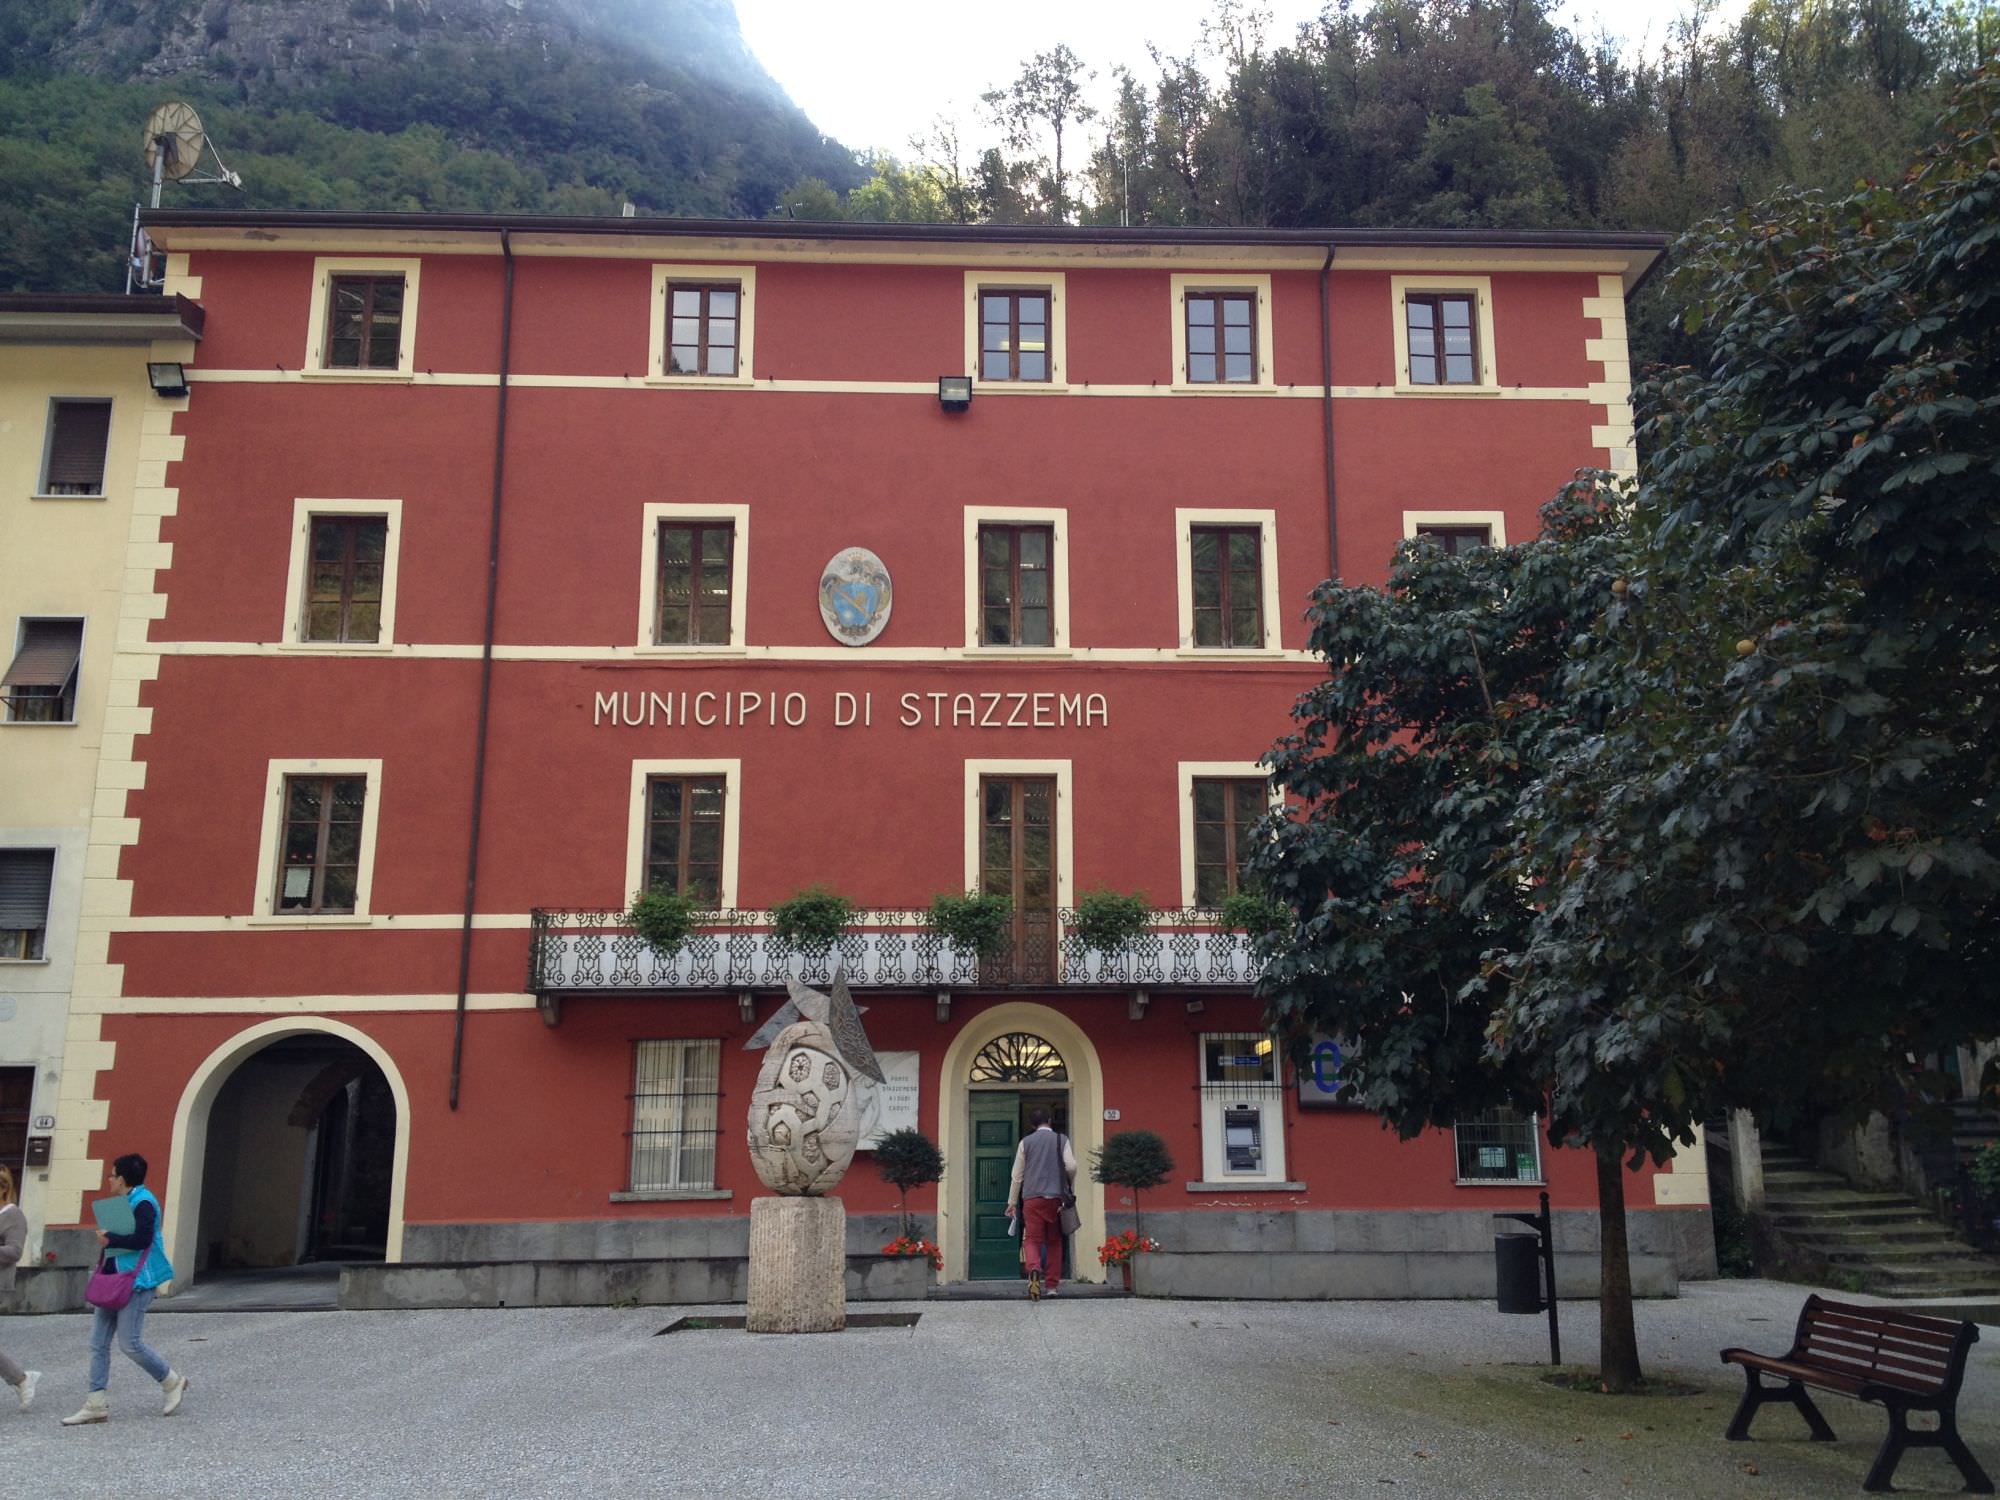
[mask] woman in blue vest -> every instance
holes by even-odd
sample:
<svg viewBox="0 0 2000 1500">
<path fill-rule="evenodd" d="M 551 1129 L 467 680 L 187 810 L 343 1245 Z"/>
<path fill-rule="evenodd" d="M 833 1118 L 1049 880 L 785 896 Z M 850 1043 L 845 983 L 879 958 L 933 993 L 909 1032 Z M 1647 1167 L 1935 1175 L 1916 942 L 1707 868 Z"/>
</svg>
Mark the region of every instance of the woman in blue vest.
<svg viewBox="0 0 2000 1500">
<path fill-rule="evenodd" d="M 63 1425 L 82 1425 L 106 1422 L 109 1418 L 107 1391 L 113 1336 L 126 1354 L 160 1384 L 164 1395 L 163 1416 L 178 1411 L 189 1382 L 143 1341 L 143 1320 L 160 1287 L 175 1274 L 161 1243 L 162 1222 L 158 1199 L 144 1186 L 148 1164 L 142 1156 L 128 1153 L 115 1159 L 110 1177 L 111 1190 L 126 1193 L 133 1210 L 134 1230 L 120 1234 L 97 1233 L 101 1254 L 114 1272 L 123 1273 L 138 1269 L 131 1300 L 117 1312 L 96 1308 L 92 1327 L 89 1390 L 83 1407 L 63 1420 Z"/>
</svg>

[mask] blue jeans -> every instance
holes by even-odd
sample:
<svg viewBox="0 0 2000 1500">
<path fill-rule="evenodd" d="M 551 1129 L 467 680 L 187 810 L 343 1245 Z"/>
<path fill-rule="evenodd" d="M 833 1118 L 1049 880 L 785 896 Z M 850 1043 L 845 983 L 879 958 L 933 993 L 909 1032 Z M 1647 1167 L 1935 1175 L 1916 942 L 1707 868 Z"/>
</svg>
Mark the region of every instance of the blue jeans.
<svg viewBox="0 0 2000 1500">
<path fill-rule="evenodd" d="M 163 1381 L 171 1371 L 167 1362 L 142 1340 L 144 1318 L 157 1293 L 157 1288 L 135 1289 L 127 1306 L 114 1313 L 102 1308 L 95 1309 L 91 1338 L 91 1356 L 89 1374 L 89 1391 L 100 1392 L 107 1390 L 110 1369 L 110 1354 L 114 1333 L 121 1349 L 156 1381 Z"/>
</svg>

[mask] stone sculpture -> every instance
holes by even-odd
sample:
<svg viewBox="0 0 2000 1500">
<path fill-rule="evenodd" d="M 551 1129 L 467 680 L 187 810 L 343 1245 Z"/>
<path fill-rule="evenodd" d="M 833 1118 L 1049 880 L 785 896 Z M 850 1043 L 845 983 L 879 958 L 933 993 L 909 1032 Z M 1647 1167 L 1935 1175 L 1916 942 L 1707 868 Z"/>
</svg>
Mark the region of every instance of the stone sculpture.
<svg viewBox="0 0 2000 1500">
<path fill-rule="evenodd" d="M 769 1049 L 751 1096 L 747 1142 L 759 1178 L 779 1196 L 756 1198 L 751 1206 L 747 1329 L 759 1333 L 829 1332 L 845 1327 L 846 1258 L 844 1208 L 839 1199 L 824 1196 L 841 1180 L 863 1135 L 873 1088 L 885 1081 L 843 977 L 836 973 L 830 996 L 790 979 L 790 999 L 745 1045 Z"/>
<path fill-rule="evenodd" d="M 752 1093 L 748 1124 L 748 1144 L 755 1170 L 765 1185 L 781 1195 L 819 1196 L 831 1190 L 845 1174 L 864 1129 L 871 1085 L 885 1081 L 843 977 L 837 972 L 830 997 L 790 979 L 790 1000 L 746 1043 L 746 1049 L 769 1048 Z"/>
</svg>

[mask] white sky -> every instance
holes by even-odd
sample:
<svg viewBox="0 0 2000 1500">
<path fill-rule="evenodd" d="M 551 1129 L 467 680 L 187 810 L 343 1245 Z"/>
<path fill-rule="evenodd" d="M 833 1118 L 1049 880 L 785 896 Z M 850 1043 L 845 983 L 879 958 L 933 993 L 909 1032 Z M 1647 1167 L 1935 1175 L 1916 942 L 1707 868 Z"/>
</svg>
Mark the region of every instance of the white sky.
<svg viewBox="0 0 2000 1500">
<path fill-rule="evenodd" d="M 1145 82 L 1153 77 L 1147 43 L 1179 56 L 1198 45 L 1202 21 L 1213 13 L 1213 0 L 1010 0 L 998 10 L 931 0 L 735 0 L 742 31 L 763 64 L 821 130 L 853 149 L 879 148 L 908 159 L 910 141 L 942 113 L 958 121 L 967 144 L 988 140 L 979 95 L 1012 79 L 1025 57 L 1065 41 L 1099 75 L 1092 86 L 1100 109 L 1111 97 L 1110 69 L 1122 63 Z M 1692 0 L 1571 0 L 1560 9 L 1566 22 L 1587 37 L 1606 29 L 1631 45 L 1658 46 L 1671 19 L 1689 8 Z M 1272 17 L 1266 46 L 1288 43 L 1297 24 L 1317 17 L 1322 0 L 1263 0 Z M 1718 27 L 1745 8 L 1745 0 L 1722 0 L 1710 25 Z"/>
</svg>

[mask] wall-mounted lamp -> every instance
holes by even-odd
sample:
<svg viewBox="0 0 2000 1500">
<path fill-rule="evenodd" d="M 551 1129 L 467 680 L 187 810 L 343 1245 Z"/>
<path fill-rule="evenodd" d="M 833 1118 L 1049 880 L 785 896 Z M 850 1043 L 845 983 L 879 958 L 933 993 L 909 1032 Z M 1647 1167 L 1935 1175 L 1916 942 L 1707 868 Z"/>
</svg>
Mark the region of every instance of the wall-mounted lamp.
<svg viewBox="0 0 2000 1500">
<path fill-rule="evenodd" d="M 972 401 L 973 387 L 972 377 L 965 375 L 945 375 L 938 379 L 938 397 L 941 408 L 949 412 L 961 412 L 968 409 Z"/>
<path fill-rule="evenodd" d="M 1188 999 L 1185 1005 L 1185 1012 L 1191 1015 L 1205 1013 L 1205 1001 L 1200 998 Z"/>
<path fill-rule="evenodd" d="M 147 367 L 149 383 L 155 394 L 165 398 L 176 398 L 188 396 L 189 390 L 183 364 L 176 362 L 148 362 Z"/>
</svg>

